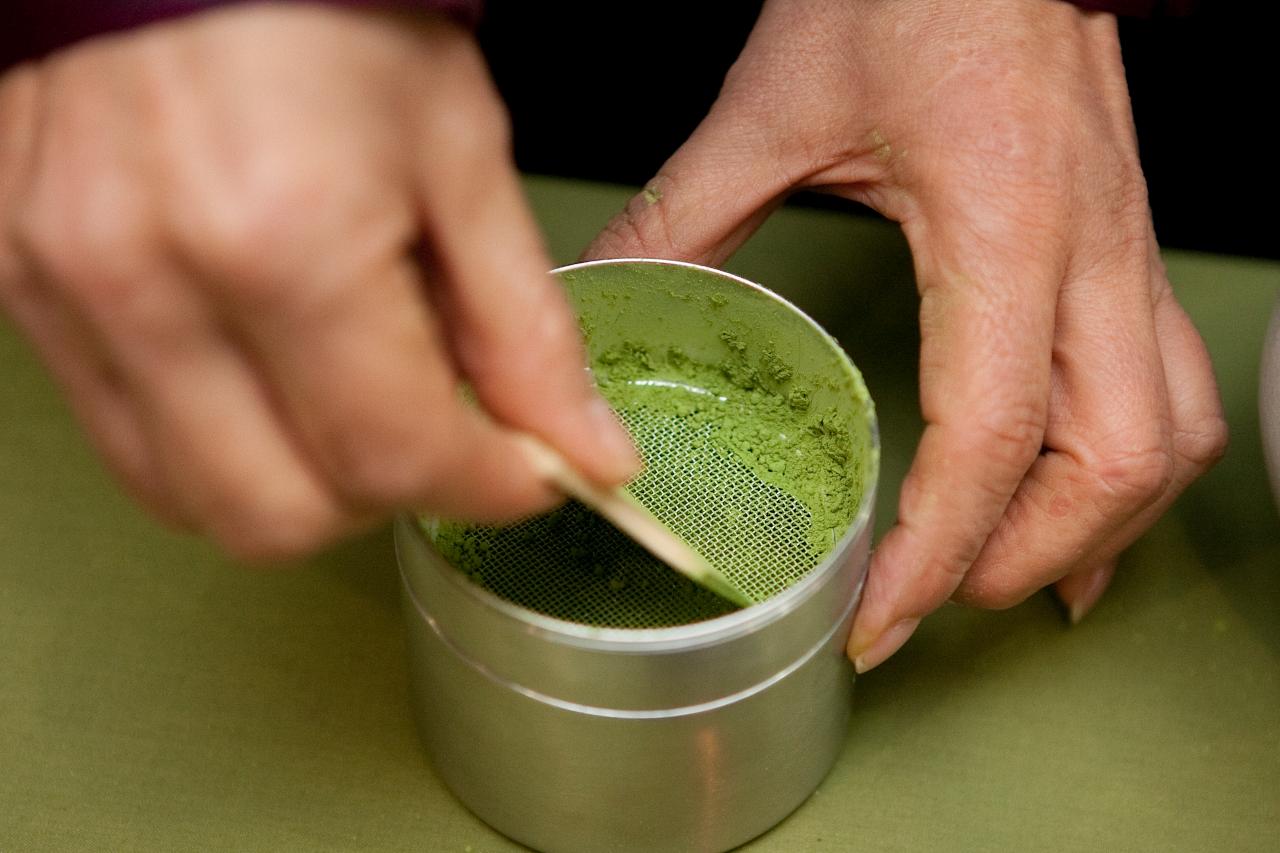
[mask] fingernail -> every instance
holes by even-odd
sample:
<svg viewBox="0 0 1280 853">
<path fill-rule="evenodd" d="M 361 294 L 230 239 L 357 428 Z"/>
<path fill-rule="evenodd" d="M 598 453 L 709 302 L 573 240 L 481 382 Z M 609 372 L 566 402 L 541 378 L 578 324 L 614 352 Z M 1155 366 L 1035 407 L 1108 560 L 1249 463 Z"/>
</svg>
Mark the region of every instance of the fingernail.
<svg viewBox="0 0 1280 853">
<path fill-rule="evenodd" d="M 641 462 L 630 436 L 616 414 L 603 398 L 594 395 L 587 407 L 587 416 L 600 445 L 612 463 L 609 467 L 617 471 L 618 479 L 628 479 L 640 470 Z"/>
<path fill-rule="evenodd" d="M 1112 574 L 1110 565 L 1103 565 L 1094 570 L 1090 575 L 1080 594 L 1068 605 L 1068 616 L 1071 624 L 1076 625 L 1091 611 L 1100 599 L 1107 587 Z"/>
<path fill-rule="evenodd" d="M 865 650 L 856 656 L 854 660 L 855 671 L 859 674 L 865 673 L 879 665 L 900 649 L 913 634 L 920 622 L 920 618 L 908 618 L 899 621 L 886 630 Z"/>
</svg>

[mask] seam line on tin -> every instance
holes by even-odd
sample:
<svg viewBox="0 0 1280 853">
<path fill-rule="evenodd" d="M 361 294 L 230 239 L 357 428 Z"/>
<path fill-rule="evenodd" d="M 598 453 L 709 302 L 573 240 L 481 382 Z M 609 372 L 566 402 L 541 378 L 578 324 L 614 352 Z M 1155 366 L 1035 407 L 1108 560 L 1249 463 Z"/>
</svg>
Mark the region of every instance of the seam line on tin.
<svg viewBox="0 0 1280 853">
<path fill-rule="evenodd" d="M 803 666 L 825 647 L 850 615 L 860 596 L 860 585 L 832 627 L 809 649 L 797 659 L 767 679 L 735 693 L 701 703 L 669 709 L 613 709 L 579 703 L 557 698 L 501 676 L 471 657 L 444 634 L 435 618 L 424 609 L 411 588 L 402 579 L 403 591 L 415 609 L 438 639 L 465 664 L 487 679 L 502 687 L 518 693 L 532 700 L 575 713 L 618 719 L 656 719 L 681 717 L 712 711 L 749 698 L 779 682 Z"/>
</svg>

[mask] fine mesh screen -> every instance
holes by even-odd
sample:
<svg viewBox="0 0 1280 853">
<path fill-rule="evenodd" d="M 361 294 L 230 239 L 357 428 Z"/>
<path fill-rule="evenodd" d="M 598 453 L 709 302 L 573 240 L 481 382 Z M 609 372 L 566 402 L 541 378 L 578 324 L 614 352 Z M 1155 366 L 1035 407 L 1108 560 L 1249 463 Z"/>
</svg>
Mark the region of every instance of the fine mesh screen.
<svg viewBox="0 0 1280 853">
<path fill-rule="evenodd" d="M 623 418 L 642 449 L 647 463 L 646 472 L 629 487 L 637 499 L 730 579 L 740 589 L 757 602 L 769 598 L 803 576 L 817 562 L 806 539 L 812 515 L 799 500 L 775 486 L 765 482 L 714 442 L 715 425 L 702 423 L 691 428 L 685 421 L 642 408 L 623 413 Z"/>
<path fill-rule="evenodd" d="M 439 522 L 433 536 L 441 553 L 476 582 L 508 601 L 553 617 L 589 625 L 628 628 L 664 627 L 699 621 L 727 613 L 733 606 L 668 568 L 587 508 L 573 502 L 556 511 L 510 527 L 494 528 Z M 635 497 L 758 602 L 776 594 L 804 576 L 821 558 L 810 543 L 811 513 L 797 498 L 761 479 L 716 442 L 716 423 L 673 415 L 670 406 L 638 404 L 619 411 L 646 459 L 645 473 L 630 486 Z M 697 389 L 653 386 L 652 394 L 687 394 Z"/>
</svg>

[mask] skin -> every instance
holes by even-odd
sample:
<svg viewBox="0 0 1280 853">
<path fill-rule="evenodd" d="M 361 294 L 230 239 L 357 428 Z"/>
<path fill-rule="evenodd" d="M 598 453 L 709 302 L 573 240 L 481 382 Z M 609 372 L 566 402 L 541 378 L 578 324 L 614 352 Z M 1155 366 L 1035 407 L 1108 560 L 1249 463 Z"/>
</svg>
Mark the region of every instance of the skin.
<svg viewBox="0 0 1280 853">
<path fill-rule="evenodd" d="M 920 297 L 920 396 L 926 427 L 901 493 L 897 522 L 875 552 L 847 651 L 860 672 L 880 664 L 905 643 L 923 618 L 949 599 L 992 609 L 1010 606 L 1053 584 L 1075 622 L 1095 604 L 1114 574 L 1117 556 L 1226 450 L 1227 431 L 1204 343 L 1173 296 L 1154 238 L 1113 17 L 1046 0 L 995 0 L 991 2 L 770 0 L 706 120 L 588 249 L 588 257 L 656 256 L 722 263 L 794 189 L 816 189 L 864 203 L 900 223 L 912 249 Z"/>
<path fill-rule="evenodd" d="M 584 379 L 582 348 L 519 190 L 508 148 L 506 119 L 471 38 L 450 23 L 296 5 L 238 6 L 79 45 L 0 78 L 0 303 L 44 358 L 100 452 L 134 494 L 161 518 L 208 535 L 239 556 L 274 557 L 304 552 L 402 506 L 489 522 L 524 515 L 557 500 L 521 456 L 512 431 L 533 431 L 602 483 L 622 482 L 638 465 L 628 440 Z M 1207 353 L 1171 292 L 1153 238 L 1113 19 L 1052 1 L 770 0 L 708 119 L 590 248 L 589 256 L 646 255 L 723 262 L 794 189 L 820 189 L 868 204 L 901 224 L 913 250 L 921 299 L 921 406 L 927 427 L 901 494 L 898 523 L 876 551 L 848 651 L 864 672 L 894 653 L 924 616 L 949 599 L 1004 608 L 1052 583 L 1078 619 L 1106 589 L 1117 555 L 1225 450 L 1226 430 Z M 480 409 L 458 403 L 459 382 L 473 386 Z"/>
<path fill-rule="evenodd" d="M 589 385 L 575 320 L 546 272 L 551 266 L 522 195 L 509 151 L 507 119 L 471 35 L 445 19 L 409 19 L 307 6 L 241 6 L 85 43 L 7 74 L 0 83 L 0 304 L 33 342 L 102 455 L 139 501 L 176 526 L 206 533 L 235 555 L 272 559 L 305 552 L 404 506 L 475 519 L 507 520 L 552 506 L 560 497 L 539 480 L 512 438 L 515 430 L 534 432 L 598 481 L 621 482 L 638 468 L 628 437 Z M 482 409 L 462 404 L 457 388 L 464 379 L 474 390 Z"/>
</svg>

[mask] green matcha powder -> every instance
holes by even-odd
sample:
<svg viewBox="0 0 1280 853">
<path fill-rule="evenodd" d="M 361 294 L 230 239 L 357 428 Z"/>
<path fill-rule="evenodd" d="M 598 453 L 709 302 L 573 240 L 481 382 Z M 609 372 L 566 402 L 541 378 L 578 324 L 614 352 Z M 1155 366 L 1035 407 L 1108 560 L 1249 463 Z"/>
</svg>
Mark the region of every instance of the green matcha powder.
<svg viewBox="0 0 1280 853">
<path fill-rule="evenodd" d="M 754 353 L 736 334 L 723 332 L 723 357 L 714 364 L 697 362 L 676 346 L 659 353 L 637 343 L 625 343 L 599 354 L 591 364 L 599 388 L 631 430 L 646 460 L 646 471 L 630 487 L 636 497 L 758 601 L 778 593 L 810 571 L 838 540 L 855 514 L 862 491 L 860 463 L 847 427 L 835 410 L 813 411 L 811 391 L 769 345 Z M 501 529 L 440 521 L 433 531 L 440 552 L 473 581 L 504 598 L 550 616 L 589 625 L 642 628 L 688 623 L 727 613 L 734 607 L 658 562 L 590 510 L 573 502 L 548 514 Z"/>
</svg>

